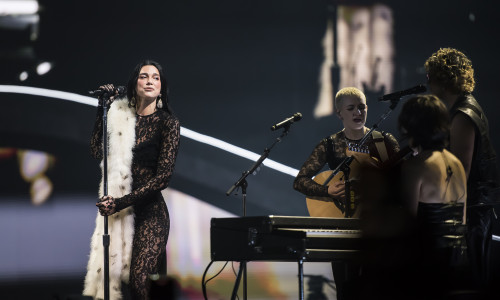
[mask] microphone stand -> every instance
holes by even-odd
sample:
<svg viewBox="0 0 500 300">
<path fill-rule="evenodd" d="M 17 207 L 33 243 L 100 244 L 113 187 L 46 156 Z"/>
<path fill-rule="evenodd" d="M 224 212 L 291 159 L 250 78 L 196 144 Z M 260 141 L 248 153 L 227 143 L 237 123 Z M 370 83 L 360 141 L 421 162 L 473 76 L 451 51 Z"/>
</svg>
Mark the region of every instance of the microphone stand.
<svg viewBox="0 0 500 300">
<path fill-rule="evenodd" d="M 350 169 L 350 165 L 354 159 L 353 156 L 346 156 L 343 160 L 333 171 L 330 175 L 325 181 L 322 185 L 324 186 L 328 184 L 335 175 L 341 171 L 344 173 L 345 183 L 345 188 L 346 202 L 344 203 L 345 215 L 346 218 L 350 218 L 354 213 L 355 207 L 355 203 L 354 195 L 351 195 L 351 186 L 349 178 Z M 360 141 L 359 147 L 363 146 L 373 131 L 378 128 L 380 123 L 386 119 L 395 108 L 399 102 L 402 97 L 395 97 L 390 100 L 391 104 L 388 110 L 381 115 L 379 119 L 370 129 L 363 137 Z"/>
<path fill-rule="evenodd" d="M 103 111 L 102 120 L 103 118 L 103 183 L 103 196 L 107 196 L 108 194 L 107 162 L 108 150 L 107 127 L 107 100 L 110 96 L 106 93 L 102 95 Z M 110 293 L 109 288 L 109 253 L 110 237 L 108 233 L 108 216 L 106 215 L 102 217 L 104 217 L 104 231 L 103 238 L 104 260 L 104 300 L 109 300 Z"/>
<path fill-rule="evenodd" d="M 226 193 L 228 197 L 236 188 L 241 187 L 242 191 L 243 207 L 243 217 L 247 216 L 246 215 L 246 191 L 248 184 L 246 180 L 247 176 L 254 173 L 257 169 L 268 156 L 273 147 L 285 137 L 289 133 L 291 122 L 283 127 L 284 129 L 281 135 L 272 143 L 270 147 L 266 148 L 261 156 L 254 164 L 250 169 L 242 173 L 242 176 L 231 187 Z M 243 273 L 243 299 L 246 300 L 247 298 L 247 261 L 240 261 L 240 267 L 233 290 L 231 300 L 236 299 L 240 281 Z"/>
</svg>

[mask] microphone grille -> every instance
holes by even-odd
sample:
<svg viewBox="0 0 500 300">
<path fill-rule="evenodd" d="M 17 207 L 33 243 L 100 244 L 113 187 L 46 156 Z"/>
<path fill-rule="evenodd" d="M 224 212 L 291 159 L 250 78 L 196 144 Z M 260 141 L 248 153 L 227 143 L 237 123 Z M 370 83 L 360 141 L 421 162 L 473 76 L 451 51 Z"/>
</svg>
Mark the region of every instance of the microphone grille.
<svg viewBox="0 0 500 300">
<path fill-rule="evenodd" d="M 426 86 L 424 85 L 420 85 L 416 87 L 418 87 L 418 93 L 426 92 L 427 90 Z"/>
</svg>

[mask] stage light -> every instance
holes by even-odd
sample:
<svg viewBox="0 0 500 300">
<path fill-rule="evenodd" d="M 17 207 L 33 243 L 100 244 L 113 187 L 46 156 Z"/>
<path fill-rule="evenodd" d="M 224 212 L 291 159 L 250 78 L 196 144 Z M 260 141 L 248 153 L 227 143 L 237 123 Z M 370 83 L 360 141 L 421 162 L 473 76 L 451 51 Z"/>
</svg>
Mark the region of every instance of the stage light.
<svg viewBox="0 0 500 300">
<path fill-rule="evenodd" d="M 53 190 L 53 185 L 50 179 L 45 174 L 51 165 L 54 158 L 52 155 L 41 151 L 31 150 L 24 150 L 18 149 L 17 152 L 21 177 L 27 182 L 30 183 L 30 192 L 31 200 L 34 205 L 39 205 L 44 203 L 50 196 Z"/>
<path fill-rule="evenodd" d="M 41 151 L 29 150 L 18 150 L 19 159 L 20 165 L 20 172 L 23 178 L 27 181 L 31 181 L 39 175 L 46 172 L 50 164 L 51 157 L 46 153 Z"/>
<path fill-rule="evenodd" d="M 474 13 L 470 12 L 472 13 L 469 13 L 469 19 L 471 22 L 475 22 L 476 18 Z"/>
<path fill-rule="evenodd" d="M 49 72 L 52 68 L 52 64 L 48 62 L 42 62 L 36 67 L 36 71 L 38 75 L 43 75 Z"/>
<path fill-rule="evenodd" d="M 29 75 L 27 71 L 24 71 L 19 74 L 19 79 L 20 81 L 24 81 L 28 79 Z"/>
<path fill-rule="evenodd" d="M 37 13 L 39 9 L 38 1 L 34 0 L 0 0 L 0 15 L 14 15 L 33 14 Z"/>
<path fill-rule="evenodd" d="M 31 185 L 30 189 L 30 193 L 32 204 L 36 205 L 40 205 L 44 203 L 45 203 L 52 193 L 53 189 L 53 185 L 49 178 L 46 176 L 42 175 L 34 179 Z"/>
<path fill-rule="evenodd" d="M 257 161 L 261 156 L 258 154 L 242 148 L 228 143 L 210 136 L 205 135 L 191 130 L 183 127 L 181 127 L 181 135 L 199 142 L 210 145 L 241 157 L 243 157 L 253 161 Z M 298 174 L 298 170 L 275 161 L 270 159 L 266 159 L 262 164 L 268 167 L 294 177 Z"/>
<path fill-rule="evenodd" d="M 45 97 L 55 98 L 63 100 L 75 102 L 93 106 L 97 106 L 97 102 L 96 99 L 86 96 L 65 92 L 40 88 L 11 85 L 0 85 L 0 93 L 12 93 L 27 94 Z M 181 126 L 181 135 L 185 137 L 211 146 L 244 158 L 254 161 L 259 159 L 261 155 L 250 151 L 210 136 L 199 133 Z M 266 159 L 263 163 L 264 166 L 294 177 L 298 174 L 299 170 L 280 163 L 270 159 Z"/>
</svg>

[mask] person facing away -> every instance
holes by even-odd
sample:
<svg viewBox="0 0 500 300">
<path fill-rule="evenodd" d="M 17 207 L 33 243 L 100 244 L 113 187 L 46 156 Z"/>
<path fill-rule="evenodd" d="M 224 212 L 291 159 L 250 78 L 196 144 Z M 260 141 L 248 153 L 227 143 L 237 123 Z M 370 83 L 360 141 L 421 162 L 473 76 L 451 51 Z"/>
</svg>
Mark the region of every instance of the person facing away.
<svg viewBox="0 0 500 300">
<path fill-rule="evenodd" d="M 110 270 L 109 275 L 110 299 L 121 299 L 120 287 L 121 281 L 129 283 L 132 299 L 149 299 L 149 275 L 158 273 L 161 261 L 165 254 L 170 225 L 169 213 L 161 193 L 168 185 L 173 173 L 179 145 L 180 131 L 179 121 L 173 114 L 169 106 L 167 94 L 167 82 L 161 66 L 157 62 L 146 60 L 137 65 L 127 83 L 127 96 L 113 94 L 117 89 L 112 85 L 104 85 L 99 88 L 113 95 L 107 102 L 109 109 L 107 113 L 108 153 L 108 195 L 104 195 L 101 180 L 100 199 L 97 205 L 100 215 L 109 216 L 109 234 L 111 241 L 109 248 Z M 91 250 L 83 294 L 91 296 L 95 299 L 103 299 L 102 244 L 102 218 L 98 213 L 95 230 L 91 242 Z M 91 140 L 91 153 L 97 159 L 103 159 L 102 135 L 103 131 L 103 99 L 101 99 Z"/>
<path fill-rule="evenodd" d="M 460 161 L 452 153 L 445 149 L 449 131 L 449 121 L 446 107 L 433 95 L 413 97 L 405 102 L 398 119 L 399 131 L 414 154 L 402 161 L 391 176 L 383 176 L 373 168 L 365 168 L 362 179 L 363 197 L 382 198 L 368 209 L 363 207 L 362 223 L 364 248 L 363 249 L 362 272 L 357 285 L 359 291 L 357 299 L 446 299 L 445 293 L 455 287 L 454 282 L 463 282 L 456 271 L 462 271 L 465 253 L 465 241 L 466 183 L 465 171 Z"/>
<path fill-rule="evenodd" d="M 401 169 L 401 200 L 416 219 L 418 231 L 417 240 L 422 251 L 420 268 L 421 280 L 426 291 L 435 294 L 427 296 L 440 298 L 455 288 L 459 288 L 463 281 L 463 275 L 466 259 L 466 250 L 465 233 L 467 193 L 465 170 L 460 160 L 453 154 L 445 148 L 450 128 L 447 108 L 435 95 L 424 95 L 409 99 L 404 105 L 398 119 L 399 129 L 403 137 L 407 138 L 414 155 L 403 163 Z"/>
<path fill-rule="evenodd" d="M 423 204 L 433 203 L 457 205 L 461 207 L 459 222 L 465 224 L 466 182 L 465 171 L 459 159 L 445 148 L 449 130 L 448 114 L 445 107 L 435 95 L 425 95 L 410 99 L 405 103 L 398 119 L 399 129 L 403 136 L 408 139 L 409 146 L 413 151 L 413 156 L 402 164 L 402 198 L 408 205 L 411 212 L 418 216 L 419 206 Z"/>
<path fill-rule="evenodd" d="M 449 149 L 463 164 L 467 178 L 467 221 L 468 231 L 467 238 L 469 258 L 474 272 L 477 284 L 482 287 L 487 287 L 492 283 L 490 272 L 500 268 L 500 266 L 492 267 L 490 257 L 490 251 L 493 223 L 498 222 L 495 210 L 500 200 L 499 195 L 500 191 L 496 163 L 496 155 L 490 140 L 488 120 L 478 102 L 471 94 L 475 87 L 474 70 L 471 62 L 464 53 L 456 49 L 450 48 L 442 48 L 431 55 L 425 62 L 425 68 L 427 73 L 428 85 L 432 93 L 439 97 L 448 108 L 451 121 L 451 128 L 449 142 Z"/>
</svg>

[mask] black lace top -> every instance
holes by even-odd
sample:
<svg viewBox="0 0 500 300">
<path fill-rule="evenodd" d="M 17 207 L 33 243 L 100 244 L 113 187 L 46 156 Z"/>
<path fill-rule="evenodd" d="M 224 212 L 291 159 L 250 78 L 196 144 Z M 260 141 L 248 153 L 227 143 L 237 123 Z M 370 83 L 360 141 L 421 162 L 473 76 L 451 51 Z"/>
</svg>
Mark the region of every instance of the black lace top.
<svg viewBox="0 0 500 300">
<path fill-rule="evenodd" d="M 164 254 L 169 233 L 170 221 L 168 210 L 160 191 L 167 187 L 173 172 L 179 145 L 180 131 L 180 125 L 177 118 L 163 110 L 158 110 L 152 114 L 147 116 L 137 116 L 135 127 L 136 142 L 133 149 L 132 170 L 132 192 L 120 198 L 115 198 L 117 212 L 118 211 L 132 205 L 134 206 L 134 237 L 130 267 L 129 288 L 133 299 L 149 299 L 149 275 L 159 273 L 161 258 Z M 103 108 L 99 107 L 91 141 L 91 151 L 93 156 L 98 159 L 102 159 L 102 118 Z"/>
<path fill-rule="evenodd" d="M 327 163 L 331 169 L 335 169 L 342 161 L 346 156 L 346 150 L 349 146 L 354 151 L 367 153 L 381 161 L 380 155 L 377 150 L 373 136 L 369 136 L 362 148 L 356 147 L 358 140 L 351 140 L 346 137 L 343 130 L 322 140 L 313 150 L 309 158 L 305 161 L 293 183 L 294 189 L 308 196 L 328 196 L 328 186 L 324 186 L 313 181 L 312 178 L 320 172 Z M 399 151 L 399 146 L 397 141 L 394 136 L 389 133 L 382 133 L 383 138 L 387 151 L 388 156 L 391 157 Z M 328 142 L 330 138 L 331 143 Z M 329 145 L 331 145 L 329 150 Z"/>
<path fill-rule="evenodd" d="M 133 179 L 132 189 L 131 193 L 120 198 L 116 198 L 117 210 L 120 210 L 129 206 L 139 204 L 140 200 L 147 199 L 152 194 L 160 191 L 166 188 L 172 175 L 178 150 L 180 137 L 180 124 L 177 118 L 163 110 L 158 110 L 154 113 L 147 116 L 137 116 L 136 123 L 136 144 L 133 150 L 132 175 Z M 91 153 L 95 159 L 102 159 L 102 112 L 103 108 L 99 106 L 93 133 L 91 140 Z"/>
</svg>

